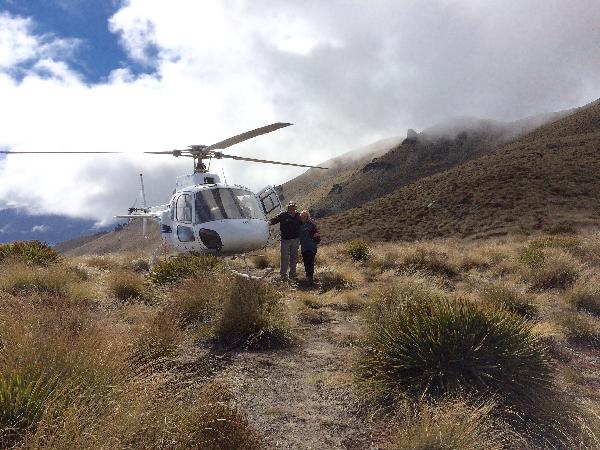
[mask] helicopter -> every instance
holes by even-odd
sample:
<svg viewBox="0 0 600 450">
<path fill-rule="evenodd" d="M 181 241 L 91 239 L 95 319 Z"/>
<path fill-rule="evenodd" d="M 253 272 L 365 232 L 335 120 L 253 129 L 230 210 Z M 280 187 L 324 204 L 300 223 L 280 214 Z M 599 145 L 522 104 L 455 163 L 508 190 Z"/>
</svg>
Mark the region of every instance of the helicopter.
<svg viewBox="0 0 600 450">
<path fill-rule="evenodd" d="M 277 122 L 239 134 L 210 145 L 192 145 L 185 149 L 177 149 L 166 151 L 145 151 L 144 154 L 171 155 L 175 157 L 188 157 L 193 159 L 193 173 L 177 177 L 174 191 L 168 203 L 152 207 L 130 208 L 127 214 L 115 216 L 119 218 L 136 219 L 153 219 L 159 222 L 162 240 L 169 248 L 181 253 L 213 254 L 223 256 L 232 256 L 248 253 L 265 248 L 269 239 L 269 218 L 282 211 L 281 202 L 273 186 L 268 186 L 255 193 L 243 186 L 223 184 L 218 174 L 210 173 L 205 161 L 215 159 L 230 159 L 251 162 L 320 169 L 329 169 L 325 167 L 258 159 L 225 154 L 220 151 L 255 137 L 292 125 L 288 123 Z M 77 153 L 92 154 L 108 154 L 125 153 L 116 151 L 79 151 L 71 152 L 53 151 L 49 152 L 33 151 L 0 151 L 3 154 Z"/>
</svg>

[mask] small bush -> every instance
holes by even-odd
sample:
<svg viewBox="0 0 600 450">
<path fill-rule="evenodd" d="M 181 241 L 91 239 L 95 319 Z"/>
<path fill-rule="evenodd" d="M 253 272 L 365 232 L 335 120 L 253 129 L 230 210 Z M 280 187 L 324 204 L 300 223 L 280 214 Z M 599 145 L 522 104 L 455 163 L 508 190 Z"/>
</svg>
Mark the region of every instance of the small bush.
<svg viewBox="0 0 600 450">
<path fill-rule="evenodd" d="M 139 258 L 141 259 L 136 259 L 132 261 L 131 260 L 130 267 L 133 271 L 141 273 L 148 272 L 150 269 L 150 265 L 147 260 L 143 259 Z"/>
<path fill-rule="evenodd" d="M 43 266 L 47 266 L 60 261 L 60 256 L 56 251 L 46 244 L 38 241 L 19 241 L 11 243 L 5 244 L 0 244 L 0 262 L 6 259 L 12 259 L 34 265 Z"/>
<path fill-rule="evenodd" d="M 149 295 L 147 293 L 142 279 L 137 274 L 129 272 L 119 272 L 112 275 L 108 281 L 108 287 L 109 291 L 114 297 L 123 302 L 134 300 L 144 300 L 149 299 Z"/>
<path fill-rule="evenodd" d="M 93 267 L 100 270 L 108 271 L 115 270 L 121 268 L 121 264 L 116 260 L 108 256 L 93 256 L 85 259 L 85 264 L 89 267 Z"/>
<path fill-rule="evenodd" d="M 281 301 L 281 294 L 271 285 L 261 281 L 242 277 L 234 277 L 228 295 L 222 307 L 221 315 L 216 326 L 216 336 L 218 343 L 225 346 L 252 349 L 265 349 L 285 346 L 291 343 L 287 324 L 284 317 Z"/>
<path fill-rule="evenodd" d="M 217 317 L 219 313 L 219 309 L 224 302 L 227 295 L 227 289 L 223 287 L 226 286 L 232 281 L 223 275 L 218 275 L 214 274 L 211 276 L 205 276 L 197 278 L 187 279 L 177 286 L 172 295 L 172 302 L 175 314 L 176 314 L 181 325 L 185 326 L 196 325 L 202 323 L 209 323 Z"/>
<path fill-rule="evenodd" d="M 357 311 L 365 307 L 365 300 L 356 292 L 350 292 L 340 293 L 334 302 L 327 305 L 333 309 L 352 312 Z"/>
<path fill-rule="evenodd" d="M 252 255 L 250 259 L 255 268 L 262 270 L 262 269 L 266 269 L 270 267 L 270 262 L 269 258 L 265 255 Z"/>
<path fill-rule="evenodd" d="M 543 232 L 549 235 L 571 234 L 575 234 L 577 232 L 576 231 L 572 225 L 566 224 L 556 224 L 545 228 Z"/>
<path fill-rule="evenodd" d="M 339 290 L 352 287 L 356 284 L 352 274 L 348 272 L 340 272 L 340 271 L 330 267 L 326 267 L 322 269 L 317 269 L 315 276 L 319 283 L 322 290 L 327 291 L 334 289 Z"/>
<path fill-rule="evenodd" d="M 596 316 L 600 316 L 600 285 L 596 282 L 592 281 L 588 281 L 584 283 L 578 282 L 566 295 L 567 301 L 578 309 L 586 311 Z"/>
<path fill-rule="evenodd" d="M 332 320 L 332 316 L 330 312 L 319 309 L 312 309 L 308 308 L 300 312 L 298 317 L 302 322 L 314 325 L 330 322 Z"/>
<path fill-rule="evenodd" d="M 371 251 L 368 243 L 362 240 L 353 240 L 346 245 L 346 251 L 353 261 L 364 261 L 368 260 L 371 254 Z"/>
<path fill-rule="evenodd" d="M 511 400 L 520 401 L 533 398 L 550 385 L 550 366 L 544 345 L 527 321 L 505 311 L 476 304 L 463 300 L 433 299 L 419 302 L 409 299 L 397 300 L 388 303 L 391 307 L 381 309 L 370 318 L 370 333 L 365 343 L 365 350 L 359 362 L 359 377 L 368 382 L 383 394 L 392 398 L 404 394 L 419 396 L 427 395 L 436 396 L 450 392 L 491 391 Z"/>
<path fill-rule="evenodd" d="M 529 242 L 528 249 L 558 248 L 569 250 L 570 249 L 574 249 L 580 246 L 581 242 L 578 237 L 570 236 L 551 236 L 539 239 Z"/>
<path fill-rule="evenodd" d="M 497 284 L 493 284 L 483 289 L 481 293 L 482 298 L 490 304 L 504 308 L 512 312 L 530 319 L 536 316 L 538 311 L 537 307 L 532 301 L 531 297 L 524 293 L 519 292 L 505 285 Z"/>
<path fill-rule="evenodd" d="M 162 365 L 168 366 L 176 355 L 183 339 L 183 335 L 177 326 L 177 322 L 173 315 L 166 311 L 159 311 L 150 321 L 137 340 L 134 344 L 133 360 L 136 366 L 152 365 L 156 364 L 160 367 Z"/>
<path fill-rule="evenodd" d="M 584 346 L 595 347 L 600 344 L 600 328 L 594 320 L 582 314 L 572 313 L 565 313 L 559 318 L 559 323 L 562 328 L 567 340 L 574 344 Z"/>
<path fill-rule="evenodd" d="M 460 449 L 477 450 L 485 450 L 504 449 L 509 437 L 506 425 L 499 425 L 492 415 L 493 403 L 472 406 L 460 400 L 428 405 L 423 405 L 404 424 L 400 424 L 400 431 L 395 433 L 390 440 L 390 447 L 397 450 L 456 450 Z"/>
<path fill-rule="evenodd" d="M 446 278 L 451 278 L 457 275 L 457 271 L 455 267 L 448 262 L 448 256 L 444 253 L 419 247 L 414 250 L 403 257 L 398 267 L 399 270 L 418 272 L 423 272 L 430 275 L 448 277 Z"/>
<path fill-rule="evenodd" d="M 185 278 L 204 272 L 213 272 L 221 269 L 221 263 L 215 256 L 186 255 L 158 261 L 147 276 L 147 280 L 151 283 L 161 285 L 175 282 L 180 279 Z"/>
<path fill-rule="evenodd" d="M 542 253 L 542 258 L 536 263 L 530 263 L 524 275 L 524 280 L 530 283 L 533 289 L 539 290 L 558 289 L 565 289 L 571 286 L 577 280 L 580 271 L 579 264 L 569 255 L 563 252 L 555 250 L 550 250 Z M 538 252 L 542 250 L 536 249 L 532 251 Z"/>
</svg>

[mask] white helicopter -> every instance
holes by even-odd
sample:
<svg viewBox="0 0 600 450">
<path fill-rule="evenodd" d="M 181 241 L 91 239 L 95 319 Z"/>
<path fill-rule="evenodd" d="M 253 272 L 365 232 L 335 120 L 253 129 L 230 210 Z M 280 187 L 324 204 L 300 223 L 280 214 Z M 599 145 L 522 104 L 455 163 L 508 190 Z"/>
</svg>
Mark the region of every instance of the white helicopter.
<svg viewBox="0 0 600 450">
<path fill-rule="evenodd" d="M 186 149 L 156 152 L 142 152 L 149 154 L 164 154 L 179 157 L 192 157 L 194 164 L 194 173 L 177 177 L 174 193 L 169 203 L 147 208 L 130 208 L 129 214 L 115 216 L 119 218 L 129 218 L 154 219 L 160 222 L 161 235 L 169 248 L 179 252 L 191 252 L 203 254 L 216 254 L 226 256 L 244 254 L 264 248 L 268 244 L 269 234 L 268 218 L 281 211 L 281 203 L 274 188 L 269 186 L 261 190 L 256 194 L 243 186 L 222 184 L 219 175 L 208 172 L 204 161 L 213 159 L 226 159 L 310 168 L 328 169 L 324 167 L 249 158 L 224 154 L 218 151 L 255 137 L 286 127 L 292 124 L 278 122 L 240 134 L 211 145 L 192 145 Z M 0 151 L 5 154 L 66 153 L 112 154 L 121 152 L 86 151 L 66 152 L 28 152 Z"/>
</svg>

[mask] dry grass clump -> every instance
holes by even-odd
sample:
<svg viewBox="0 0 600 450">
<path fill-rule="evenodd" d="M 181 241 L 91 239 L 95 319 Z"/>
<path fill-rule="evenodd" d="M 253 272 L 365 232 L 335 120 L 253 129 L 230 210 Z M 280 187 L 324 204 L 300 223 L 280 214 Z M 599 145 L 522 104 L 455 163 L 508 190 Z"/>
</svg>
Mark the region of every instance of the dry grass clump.
<svg viewBox="0 0 600 450">
<path fill-rule="evenodd" d="M 489 285 L 483 288 L 480 293 L 483 300 L 497 307 L 504 308 L 514 313 L 530 319 L 534 318 L 538 312 L 538 307 L 534 302 L 531 295 L 506 283 L 500 283 L 496 282 Z"/>
<path fill-rule="evenodd" d="M 227 347 L 245 348 L 254 350 L 276 348 L 291 344 L 289 325 L 286 320 L 281 301 L 282 294 L 271 285 L 263 281 L 239 277 L 234 277 L 228 285 L 220 314 L 215 327 L 215 336 L 218 343 Z"/>
<path fill-rule="evenodd" d="M 494 404 L 490 402 L 477 405 L 472 405 L 465 401 L 458 399 L 423 405 L 417 407 L 413 415 L 399 424 L 400 430 L 390 437 L 385 448 L 400 450 L 485 450 L 504 449 L 509 441 L 516 445 L 515 433 L 509 433 L 506 425 L 499 422 L 493 415 Z"/>
<path fill-rule="evenodd" d="M 359 378 L 385 396 L 392 398 L 407 394 L 414 396 L 437 396 L 452 392 L 472 391 L 497 393 L 505 399 L 520 402 L 531 399 L 550 386 L 550 364 L 543 342 L 527 321 L 506 311 L 460 299 L 447 299 L 406 283 L 406 291 L 399 285 L 376 301 L 369 317 L 369 329 L 358 365 Z"/>
<path fill-rule="evenodd" d="M 558 320 L 558 322 L 562 329 L 567 340 L 574 344 L 583 346 L 596 347 L 600 344 L 600 324 L 595 320 L 589 317 L 588 315 L 571 311 L 572 312 L 563 312 Z"/>
<path fill-rule="evenodd" d="M 60 255 L 54 250 L 46 244 L 39 241 L 18 241 L 6 244 L 0 244 L 0 262 L 7 260 L 13 260 L 22 262 L 33 265 L 42 266 L 47 266 L 56 263 L 60 261 Z"/>
<path fill-rule="evenodd" d="M 177 325 L 177 320 L 170 311 L 160 310 L 150 318 L 133 344 L 133 349 L 132 360 L 135 366 L 141 367 L 145 366 L 161 368 L 171 366 L 185 338 L 184 335 Z"/>
<path fill-rule="evenodd" d="M 420 272 L 431 275 L 437 276 L 441 276 L 449 278 L 455 277 L 458 273 L 457 268 L 450 263 L 447 253 L 418 246 L 408 250 L 402 257 L 397 266 L 397 270 L 408 272 Z"/>
<path fill-rule="evenodd" d="M 222 304 L 227 293 L 225 287 L 231 280 L 223 274 L 214 274 L 211 276 L 207 276 L 189 279 L 185 280 L 173 290 L 171 306 L 180 324 L 184 327 L 193 326 L 204 323 L 209 323 L 217 318 Z"/>
<path fill-rule="evenodd" d="M 107 281 L 109 293 L 122 302 L 133 301 L 149 301 L 151 297 L 150 293 L 144 284 L 144 280 L 137 274 L 129 271 L 120 271 L 112 274 Z"/>
<path fill-rule="evenodd" d="M 323 267 L 316 270 L 315 277 L 323 291 L 328 291 L 333 289 L 340 290 L 352 287 L 356 285 L 356 275 L 352 272 L 348 270 L 342 270 L 332 267 Z"/>
<path fill-rule="evenodd" d="M 523 280 L 529 283 L 533 289 L 539 290 L 558 289 L 565 289 L 571 286 L 578 278 L 582 269 L 580 264 L 575 258 L 561 250 L 555 249 L 548 249 L 532 248 L 528 247 L 522 253 L 520 258 L 522 263 L 526 266 L 522 276 Z"/>
<path fill-rule="evenodd" d="M 137 259 L 132 260 L 129 264 L 130 269 L 134 271 L 134 272 L 143 273 L 147 272 L 150 270 L 150 266 L 149 262 L 145 259 L 141 258 L 137 258 Z"/>
<path fill-rule="evenodd" d="M 222 268 L 222 264 L 220 260 L 214 256 L 192 255 L 180 256 L 158 261 L 154 266 L 147 276 L 147 280 L 153 284 L 162 285 L 172 283 L 181 279 L 202 273 L 208 273 L 217 271 Z"/>
<path fill-rule="evenodd" d="M 360 296 L 358 292 L 352 291 L 348 291 L 346 292 L 342 292 L 336 295 L 335 300 L 327 305 L 332 308 L 337 310 L 354 312 L 362 309 L 365 307 L 366 303 L 365 299 Z"/>
<path fill-rule="evenodd" d="M 298 313 L 298 317 L 300 321 L 306 323 L 314 325 L 330 322 L 333 318 L 331 313 L 322 309 L 316 309 L 306 308 Z"/>
<path fill-rule="evenodd" d="M 600 283 L 594 279 L 589 279 L 584 282 L 580 280 L 566 293 L 566 297 L 567 301 L 578 309 L 585 311 L 596 316 L 600 316 Z"/>
<path fill-rule="evenodd" d="M 122 266 L 121 262 L 113 256 L 90 256 L 92 257 L 85 258 L 83 262 L 86 266 L 95 268 L 100 270 L 109 271 L 120 269 Z"/>
<path fill-rule="evenodd" d="M 264 269 L 271 267 L 271 261 L 267 255 L 263 254 L 261 255 L 254 255 L 250 257 L 250 259 L 254 267 L 261 270 Z"/>
<path fill-rule="evenodd" d="M 34 293 L 41 293 L 61 297 L 67 297 L 75 292 L 74 286 L 82 280 L 79 273 L 61 265 L 55 264 L 45 267 L 32 267 L 24 263 L 16 263 L 3 267 L 0 273 L 0 290 L 15 295 L 25 296 Z"/>
</svg>

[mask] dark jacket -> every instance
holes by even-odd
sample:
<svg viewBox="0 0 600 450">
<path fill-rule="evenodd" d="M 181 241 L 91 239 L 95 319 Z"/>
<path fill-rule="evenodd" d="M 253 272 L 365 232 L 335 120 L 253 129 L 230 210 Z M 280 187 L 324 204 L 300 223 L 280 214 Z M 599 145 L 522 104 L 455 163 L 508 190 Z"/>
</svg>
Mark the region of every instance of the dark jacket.
<svg viewBox="0 0 600 450">
<path fill-rule="evenodd" d="M 300 243 L 302 252 L 308 251 L 312 251 L 317 249 L 318 242 L 315 238 L 315 235 L 318 235 L 318 230 L 316 226 L 313 222 L 309 222 L 301 224 L 300 231 Z"/>
<path fill-rule="evenodd" d="M 271 219 L 270 223 L 273 225 L 280 223 L 281 237 L 282 240 L 295 239 L 299 237 L 300 226 L 301 226 L 300 214 L 296 213 L 293 217 L 286 211 L 282 213 Z"/>
</svg>

